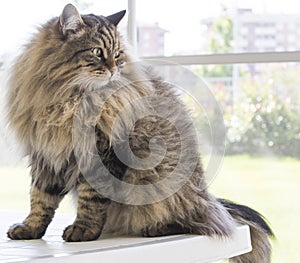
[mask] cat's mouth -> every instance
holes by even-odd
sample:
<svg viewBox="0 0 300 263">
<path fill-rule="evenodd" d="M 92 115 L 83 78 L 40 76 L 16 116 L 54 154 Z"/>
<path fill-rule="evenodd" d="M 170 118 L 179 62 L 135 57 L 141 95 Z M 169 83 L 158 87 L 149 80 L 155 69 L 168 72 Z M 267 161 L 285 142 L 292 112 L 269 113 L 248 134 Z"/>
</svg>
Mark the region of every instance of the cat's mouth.
<svg viewBox="0 0 300 263">
<path fill-rule="evenodd" d="M 112 71 L 112 72 L 108 70 L 104 72 L 96 71 L 92 73 L 84 72 L 80 73 L 72 82 L 74 84 L 79 84 L 84 89 L 88 90 L 92 90 L 101 88 L 109 83 L 117 80 L 120 78 L 120 74 L 118 70 Z"/>
<path fill-rule="evenodd" d="M 119 74 L 119 72 L 117 67 L 113 67 L 113 68 L 102 70 L 96 71 L 94 72 L 97 76 L 98 77 L 104 80 L 114 80 Z"/>
<path fill-rule="evenodd" d="M 118 71 L 117 69 L 115 70 L 106 71 L 103 75 L 103 73 L 98 75 L 97 78 L 98 82 L 103 84 L 100 86 L 103 86 L 109 83 L 109 82 L 117 80 L 119 77 L 120 76 Z"/>
</svg>

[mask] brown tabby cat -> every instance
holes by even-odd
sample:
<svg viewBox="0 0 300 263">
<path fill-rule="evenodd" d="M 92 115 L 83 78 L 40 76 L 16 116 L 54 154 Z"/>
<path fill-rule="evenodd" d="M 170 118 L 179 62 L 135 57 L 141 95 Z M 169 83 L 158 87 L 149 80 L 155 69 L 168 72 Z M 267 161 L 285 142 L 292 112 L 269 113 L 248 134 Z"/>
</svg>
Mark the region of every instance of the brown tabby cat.
<svg viewBox="0 0 300 263">
<path fill-rule="evenodd" d="M 208 193 L 199 157 L 196 134 L 188 112 L 171 86 L 157 77 L 150 68 L 133 63 L 116 28 L 126 11 L 106 17 L 93 15 L 80 15 L 75 7 L 69 3 L 64 9 L 60 17 L 54 18 L 44 25 L 33 38 L 15 64 L 11 76 L 8 102 L 10 123 L 30 157 L 32 182 L 31 189 L 31 212 L 22 223 L 13 225 L 8 231 L 8 236 L 12 239 L 37 239 L 43 236 L 60 202 L 69 191 L 75 190 L 78 199 L 77 216 L 74 223 L 66 228 L 63 234 L 63 239 L 68 242 L 95 240 L 104 232 L 135 235 L 154 236 L 183 233 L 193 233 L 205 235 L 230 236 L 236 223 L 249 224 L 251 231 L 253 251 L 239 257 L 233 258 L 231 262 L 264 263 L 270 262 L 270 246 L 268 235 L 272 236 L 272 231 L 259 214 L 248 207 L 217 199 Z"/>
</svg>

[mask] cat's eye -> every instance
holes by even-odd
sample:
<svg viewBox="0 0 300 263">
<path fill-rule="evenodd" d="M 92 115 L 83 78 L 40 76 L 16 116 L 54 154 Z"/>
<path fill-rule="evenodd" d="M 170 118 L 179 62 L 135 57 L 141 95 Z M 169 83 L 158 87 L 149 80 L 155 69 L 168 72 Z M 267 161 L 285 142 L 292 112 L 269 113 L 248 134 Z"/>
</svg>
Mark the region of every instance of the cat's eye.
<svg viewBox="0 0 300 263">
<path fill-rule="evenodd" d="M 114 57 L 116 58 L 116 59 L 120 57 L 120 52 L 119 51 L 115 51 Z"/>
<path fill-rule="evenodd" d="M 92 48 L 92 52 L 95 56 L 100 57 L 101 57 L 102 53 L 102 49 L 100 48 Z"/>
</svg>

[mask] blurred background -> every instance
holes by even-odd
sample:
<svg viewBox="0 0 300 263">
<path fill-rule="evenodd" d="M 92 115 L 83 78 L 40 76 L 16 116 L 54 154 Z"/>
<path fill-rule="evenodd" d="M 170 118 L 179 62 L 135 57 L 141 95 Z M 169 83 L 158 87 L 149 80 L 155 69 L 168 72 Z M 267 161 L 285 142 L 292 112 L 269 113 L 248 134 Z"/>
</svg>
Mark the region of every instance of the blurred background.
<svg viewBox="0 0 300 263">
<path fill-rule="evenodd" d="M 182 57 L 199 55 L 199 62 L 184 66 L 196 76 L 203 79 L 216 99 L 223 113 L 226 132 L 226 152 L 218 174 L 210 183 L 210 191 L 220 197 L 227 198 L 253 207 L 267 217 L 278 239 L 273 242 L 274 250 L 272 263 L 299 262 L 298 245 L 300 241 L 298 226 L 300 218 L 300 146 L 300 57 L 296 51 L 300 51 L 300 4 L 292 0 L 281 1 L 277 0 L 230 1 L 214 0 L 203 3 L 196 0 L 174 1 L 143 0 L 136 3 L 136 52 L 140 58 L 153 58 L 162 59 L 177 56 Z M 82 13 L 92 13 L 106 15 L 128 8 L 127 1 L 83 0 L 74 1 L 54 0 L 49 1 L 27 0 L 1 1 L 0 16 L 0 87 L 1 91 L 0 112 L 0 210 L 28 210 L 30 181 L 27 161 L 8 129 L 5 117 L 5 99 L 7 74 L 13 60 L 22 50 L 22 46 L 35 30 L 37 26 L 52 17 L 60 15 L 64 5 L 70 2 L 76 5 Z M 201 55 L 246 54 L 250 60 L 243 63 L 226 64 L 220 63 L 214 64 L 202 63 Z M 296 54 L 292 61 L 277 62 L 273 60 L 256 63 L 251 61 L 251 54 L 258 54 L 270 56 Z M 199 129 L 204 133 L 200 117 L 201 113 L 191 100 L 187 100 Z M 69 199 L 60 206 L 60 212 L 70 213 L 74 211 Z M 120 24 L 121 32 L 126 36 L 127 16 Z M 201 96 L 201 91 L 196 85 L 192 93 Z"/>
</svg>

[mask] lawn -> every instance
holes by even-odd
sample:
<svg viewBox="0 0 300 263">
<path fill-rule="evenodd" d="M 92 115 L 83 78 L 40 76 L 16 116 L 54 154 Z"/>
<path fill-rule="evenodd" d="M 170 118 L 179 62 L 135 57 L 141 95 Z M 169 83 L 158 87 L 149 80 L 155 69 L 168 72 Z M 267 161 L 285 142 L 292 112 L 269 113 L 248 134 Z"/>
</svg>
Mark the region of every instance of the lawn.
<svg viewBox="0 0 300 263">
<path fill-rule="evenodd" d="M 300 254 L 297 247 L 300 243 L 300 233 L 299 229 L 300 215 L 300 204 L 299 200 L 300 194 L 300 161 L 291 159 L 253 158 L 245 156 L 233 156 L 224 158 L 224 162 L 219 174 L 210 185 L 210 191 L 219 197 L 230 199 L 240 203 L 246 204 L 254 208 L 264 215 L 268 220 L 277 238 L 273 243 L 273 263 L 299 262 L 300 258 Z"/>
<path fill-rule="evenodd" d="M 300 237 L 298 228 L 300 220 L 300 161 L 292 159 L 260 158 L 253 158 L 246 156 L 233 156 L 225 158 L 222 166 L 218 175 L 210 184 L 210 191 L 219 197 L 230 199 L 250 206 L 262 213 L 269 221 L 276 235 L 277 240 L 273 242 L 273 263 L 294 262 L 299 262 L 298 244 L 300 244 Z M 29 170 L 21 167 L 0 167 L 0 174 L 2 182 L 0 186 L 0 209 L 11 210 L 28 210 L 29 204 L 29 187 L 30 181 L 29 174 Z M 60 212 L 72 212 L 73 210 L 69 198 L 63 202 L 59 208 Z"/>
</svg>

